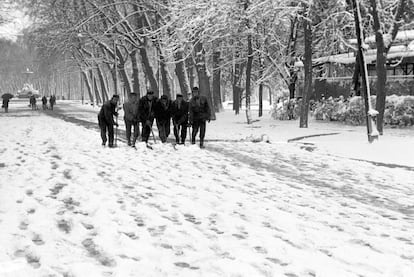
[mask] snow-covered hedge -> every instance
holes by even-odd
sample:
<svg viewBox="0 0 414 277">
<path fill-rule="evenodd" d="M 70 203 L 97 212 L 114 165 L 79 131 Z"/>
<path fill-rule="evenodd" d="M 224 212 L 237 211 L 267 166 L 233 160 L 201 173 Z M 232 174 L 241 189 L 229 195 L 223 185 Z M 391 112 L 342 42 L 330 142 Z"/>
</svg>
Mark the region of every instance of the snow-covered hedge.
<svg viewBox="0 0 414 277">
<path fill-rule="evenodd" d="M 271 114 L 272 118 L 280 120 L 284 120 L 295 119 L 299 118 L 301 100 L 291 99 L 289 100 L 284 100 L 279 102 L 274 105 Z"/>
<path fill-rule="evenodd" d="M 310 108 L 311 115 L 317 120 L 336 121 L 352 125 L 366 125 L 365 108 L 363 98 L 359 96 L 355 96 L 346 100 L 342 97 L 335 99 L 331 98 L 315 102 L 311 101 Z M 414 125 L 414 96 L 403 96 L 391 95 L 386 97 L 386 104 L 384 116 L 384 124 L 398 126 L 410 126 Z M 300 102 L 293 99 L 279 102 L 272 108 L 272 117 L 275 119 L 282 120 L 295 119 L 299 118 Z M 376 96 L 371 96 L 371 102 L 373 107 L 375 108 Z"/>
<path fill-rule="evenodd" d="M 365 110 L 363 98 L 359 96 L 355 96 L 346 101 L 342 98 L 334 99 L 330 98 L 316 103 L 314 109 L 311 113 L 316 119 L 320 120 L 339 121 L 354 125 L 364 125 L 366 121 L 365 116 Z M 401 96 L 391 95 L 386 98 L 386 105 L 384 117 L 384 124 L 403 126 L 409 126 L 414 125 L 414 96 Z M 375 106 L 376 96 L 371 96 L 371 102 L 374 108 Z"/>
</svg>

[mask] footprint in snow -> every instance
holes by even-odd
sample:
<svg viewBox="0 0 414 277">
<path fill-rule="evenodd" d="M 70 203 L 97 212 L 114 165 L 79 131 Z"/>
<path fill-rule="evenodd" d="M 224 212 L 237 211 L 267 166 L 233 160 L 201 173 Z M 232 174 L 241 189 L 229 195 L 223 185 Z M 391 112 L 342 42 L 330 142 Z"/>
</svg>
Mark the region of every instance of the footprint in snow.
<svg viewBox="0 0 414 277">
<path fill-rule="evenodd" d="M 62 231 L 68 234 L 69 233 L 71 232 L 72 228 L 72 223 L 70 221 L 63 219 L 59 220 L 58 219 L 57 226 L 61 231 Z"/>
<path fill-rule="evenodd" d="M 33 243 L 35 243 L 37 245 L 43 245 L 45 243 L 39 234 L 34 234 L 33 238 L 32 239 Z"/>
<path fill-rule="evenodd" d="M 194 270 L 198 270 L 199 268 L 200 267 L 189 266 L 191 265 L 185 262 L 177 262 L 173 264 L 178 267 L 191 269 Z"/>
<path fill-rule="evenodd" d="M 101 264 L 105 266 L 111 267 L 116 266 L 116 261 L 113 259 L 107 256 L 94 242 L 91 238 L 89 238 L 82 241 L 82 244 L 87 251 L 90 256 L 94 258 Z"/>
<path fill-rule="evenodd" d="M 39 268 L 41 266 L 40 261 L 40 257 L 37 256 L 31 253 L 27 253 L 25 257 L 28 264 L 32 266 L 34 268 Z"/>
<path fill-rule="evenodd" d="M 25 221 L 21 221 L 18 227 L 20 230 L 27 230 L 29 224 Z"/>
<path fill-rule="evenodd" d="M 194 215 L 190 214 L 184 214 L 185 220 L 197 225 L 201 224 L 201 222 L 197 220 L 196 219 Z"/>
<path fill-rule="evenodd" d="M 67 184 L 61 183 L 57 183 L 53 188 L 49 189 L 51 191 L 51 195 L 54 196 L 55 196 L 60 193 L 61 190 L 66 186 L 67 186 Z"/>
</svg>

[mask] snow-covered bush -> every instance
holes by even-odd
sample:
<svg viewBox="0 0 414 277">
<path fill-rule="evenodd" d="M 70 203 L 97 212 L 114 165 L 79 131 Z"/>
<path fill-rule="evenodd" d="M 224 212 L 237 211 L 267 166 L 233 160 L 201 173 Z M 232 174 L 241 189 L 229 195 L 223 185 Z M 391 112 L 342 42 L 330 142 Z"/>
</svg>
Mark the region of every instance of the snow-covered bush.
<svg viewBox="0 0 414 277">
<path fill-rule="evenodd" d="M 359 96 L 355 96 L 346 101 L 342 98 L 334 99 L 331 98 L 317 102 L 312 114 L 317 120 L 324 120 L 344 122 L 353 125 L 363 125 L 366 123 L 365 110 L 365 106 L 363 98 Z M 386 98 L 386 104 L 384 116 L 384 124 L 389 125 L 407 126 L 414 125 L 414 96 L 403 96 L 391 95 Z M 375 107 L 376 97 L 372 95 L 371 100 L 372 106 Z"/>
<path fill-rule="evenodd" d="M 273 119 L 284 120 L 295 119 L 299 118 L 301 100 L 291 99 L 289 100 L 284 100 L 274 104 L 273 108 L 271 112 L 271 115 Z"/>
</svg>

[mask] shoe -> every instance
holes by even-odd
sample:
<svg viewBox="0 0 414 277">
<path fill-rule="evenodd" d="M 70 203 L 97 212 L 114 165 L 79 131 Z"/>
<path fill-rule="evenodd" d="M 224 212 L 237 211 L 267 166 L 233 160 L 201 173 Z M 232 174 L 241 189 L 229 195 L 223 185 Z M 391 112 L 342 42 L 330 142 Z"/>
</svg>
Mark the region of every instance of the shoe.
<svg viewBox="0 0 414 277">
<path fill-rule="evenodd" d="M 205 148 L 205 146 L 201 144 L 200 143 L 200 148 L 203 149 Z"/>
<path fill-rule="evenodd" d="M 131 142 L 129 141 L 127 142 L 128 146 L 131 146 Z"/>
<path fill-rule="evenodd" d="M 109 144 L 108 147 L 110 148 L 114 148 L 116 147 L 112 144 Z"/>
<path fill-rule="evenodd" d="M 102 146 L 105 146 L 106 144 L 106 142 L 102 142 Z"/>
</svg>

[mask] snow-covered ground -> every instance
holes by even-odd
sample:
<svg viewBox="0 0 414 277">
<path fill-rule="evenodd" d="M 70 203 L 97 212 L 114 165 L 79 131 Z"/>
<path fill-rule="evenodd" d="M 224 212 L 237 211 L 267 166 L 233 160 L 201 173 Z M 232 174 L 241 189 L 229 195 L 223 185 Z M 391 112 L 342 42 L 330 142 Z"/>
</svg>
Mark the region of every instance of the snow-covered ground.
<svg viewBox="0 0 414 277">
<path fill-rule="evenodd" d="M 101 148 L 99 133 L 86 122 L 96 122 L 97 108 L 59 102 L 55 112 L 31 111 L 23 104 L 11 103 L 9 114 L 0 113 L 0 276 L 291 276 L 414 276 L 414 193 L 413 130 L 388 129 L 378 143 L 367 144 L 364 128 L 312 122 L 309 129 L 299 129 L 296 122 L 273 121 L 268 116 L 248 127 L 243 114 L 235 117 L 229 111 L 218 115 L 218 120 L 208 124 L 206 150 L 201 150 L 195 145 L 178 146 L 176 151 L 170 144 L 155 144 L 152 151 L 140 143 L 135 151 L 120 141 L 117 149 Z M 291 144 L 286 140 L 304 136 L 329 133 L 339 134 L 309 138 Z M 271 142 L 251 142 L 263 138 Z M 380 162 L 380 165 L 356 159 Z"/>
</svg>

